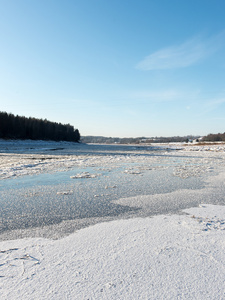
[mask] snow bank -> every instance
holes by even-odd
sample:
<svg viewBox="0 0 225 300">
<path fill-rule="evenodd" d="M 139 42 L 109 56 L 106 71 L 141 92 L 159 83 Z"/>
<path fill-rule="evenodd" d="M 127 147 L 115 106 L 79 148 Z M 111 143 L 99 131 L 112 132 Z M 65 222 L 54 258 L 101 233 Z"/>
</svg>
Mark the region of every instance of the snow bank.
<svg viewBox="0 0 225 300">
<path fill-rule="evenodd" d="M 225 273 L 225 217 L 225 206 L 202 205 L 201 207 L 185 210 L 186 215 L 157 216 L 150 218 L 139 218 L 102 223 L 79 231 L 61 240 L 29 239 L 12 241 L 5 241 L 0 243 L 0 276 L 1 299 L 140 299 L 225 299 L 225 287 L 224 283 Z"/>
</svg>

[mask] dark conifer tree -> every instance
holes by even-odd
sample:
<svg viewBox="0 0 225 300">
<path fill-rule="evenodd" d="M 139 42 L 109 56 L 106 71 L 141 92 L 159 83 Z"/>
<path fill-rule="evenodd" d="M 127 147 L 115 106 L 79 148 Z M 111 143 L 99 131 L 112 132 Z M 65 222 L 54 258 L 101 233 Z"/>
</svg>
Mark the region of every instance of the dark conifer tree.
<svg viewBox="0 0 225 300">
<path fill-rule="evenodd" d="M 34 140 L 43 139 L 41 140 L 70 141 L 79 142 L 80 138 L 80 134 L 79 131 L 69 124 L 64 125 L 60 123 L 52 122 L 45 120 L 33 118 L 29 118 L 18 116 L 14 116 L 13 114 L 9 114 L 5 112 L 0 112 L 0 138 L 9 139 L 30 139 Z"/>
</svg>

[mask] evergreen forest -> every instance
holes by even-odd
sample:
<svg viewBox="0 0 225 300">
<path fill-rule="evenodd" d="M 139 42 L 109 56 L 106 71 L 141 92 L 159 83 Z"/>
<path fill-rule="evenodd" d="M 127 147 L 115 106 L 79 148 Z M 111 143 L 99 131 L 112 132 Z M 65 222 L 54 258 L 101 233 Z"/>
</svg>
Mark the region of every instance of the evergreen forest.
<svg viewBox="0 0 225 300">
<path fill-rule="evenodd" d="M 20 139 L 43 140 L 65 141 L 80 142 L 80 135 L 79 131 L 69 124 L 64 125 L 60 123 L 53 122 L 46 120 L 29 117 L 29 118 L 22 116 L 14 115 L 10 113 L 4 112 L 0 112 L 0 138 L 7 139 Z"/>
</svg>

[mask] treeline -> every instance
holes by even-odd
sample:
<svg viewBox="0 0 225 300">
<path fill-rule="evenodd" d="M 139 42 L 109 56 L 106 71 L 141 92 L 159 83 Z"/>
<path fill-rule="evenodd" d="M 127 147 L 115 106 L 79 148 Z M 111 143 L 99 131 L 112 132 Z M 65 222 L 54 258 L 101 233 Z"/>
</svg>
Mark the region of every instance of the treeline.
<svg viewBox="0 0 225 300">
<path fill-rule="evenodd" d="M 147 139 L 148 142 L 153 143 L 171 143 L 186 142 L 195 140 L 199 138 L 201 136 L 197 136 L 190 135 L 186 136 L 180 136 L 164 137 L 159 137 L 151 138 Z"/>
<path fill-rule="evenodd" d="M 116 138 L 111 137 L 95 136 L 82 136 L 81 141 L 84 143 L 89 143 L 106 144 L 115 144 L 113 143 L 120 144 L 131 144 L 139 143 L 139 138 L 120 138 L 114 137 Z"/>
<path fill-rule="evenodd" d="M 46 120 L 33 118 L 31 117 L 27 118 L 23 116 L 16 116 L 10 113 L 4 112 L 0 112 L 0 138 L 7 139 L 21 139 L 44 140 L 65 141 L 69 141 L 78 142 L 80 139 L 80 135 L 79 131 L 69 124 L 64 125 L 60 123 L 52 122 Z"/>
<path fill-rule="evenodd" d="M 195 136 L 189 135 L 188 136 L 184 136 L 182 137 L 178 136 L 170 137 L 152 137 L 148 138 L 144 137 L 130 138 L 122 138 L 114 137 L 116 138 L 111 137 L 95 136 L 83 136 L 80 140 L 84 143 L 90 143 L 115 144 L 113 143 L 120 144 L 140 144 L 159 143 L 178 142 L 186 142 L 190 140 L 194 140 L 198 138 L 199 138 L 199 136 Z"/>
<path fill-rule="evenodd" d="M 212 134 L 210 134 L 206 136 L 201 140 L 205 141 L 213 142 L 220 141 L 225 141 L 225 131 L 224 133 Z"/>
</svg>

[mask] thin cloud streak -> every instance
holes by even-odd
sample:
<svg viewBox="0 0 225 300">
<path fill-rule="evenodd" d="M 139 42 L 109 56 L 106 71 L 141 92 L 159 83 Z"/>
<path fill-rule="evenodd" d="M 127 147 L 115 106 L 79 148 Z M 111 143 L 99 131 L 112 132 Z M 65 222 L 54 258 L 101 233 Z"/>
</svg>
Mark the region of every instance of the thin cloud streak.
<svg viewBox="0 0 225 300">
<path fill-rule="evenodd" d="M 149 55 L 137 64 L 136 68 L 142 70 L 150 70 L 165 69 L 182 68 L 187 67 L 196 63 L 207 57 L 218 50 L 222 46 L 225 35 L 225 30 L 219 34 L 210 38 L 203 40 L 200 38 L 194 38 L 187 41 L 179 45 L 167 47 Z"/>
<path fill-rule="evenodd" d="M 178 100 L 176 99 L 182 95 L 178 92 L 174 90 L 165 90 L 163 91 L 140 91 L 132 93 L 131 98 L 138 100 L 146 100 L 156 102 L 164 102 Z"/>
<path fill-rule="evenodd" d="M 225 98 L 223 97 L 220 98 L 219 98 L 211 99 L 213 100 L 207 102 L 203 107 L 201 111 L 200 110 L 198 114 L 196 114 L 200 117 L 201 117 L 205 115 L 209 114 L 214 111 L 216 111 L 219 107 L 225 103 Z"/>
<path fill-rule="evenodd" d="M 220 98 L 214 99 L 206 104 L 206 108 L 205 110 L 207 113 L 213 111 L 217 109 L 222 105 L 225 104 L 225 98 L 223 97 L 224 98 Z"/>
<path fill-rule="evenodd" d="M 157 91 L 139 91 L 133 92 L 130 96 L 131 99 L 136 100 L 150 101 L 156 103 L 164 102 L 179 101 L 184 101 L 188 99 L 197 99 L 199 94 L 199 91 L 191 91 L 175 89 L 167 89 L 169 90 Z"/>
<path fill-rule="evenodd" d="M 208 106 L 213 107 L 217 107 L 225 103 L 225 97 L 222 98 L 216 99 L 215 99 L 209 103 L 208 102 Z"/>
</svg>

